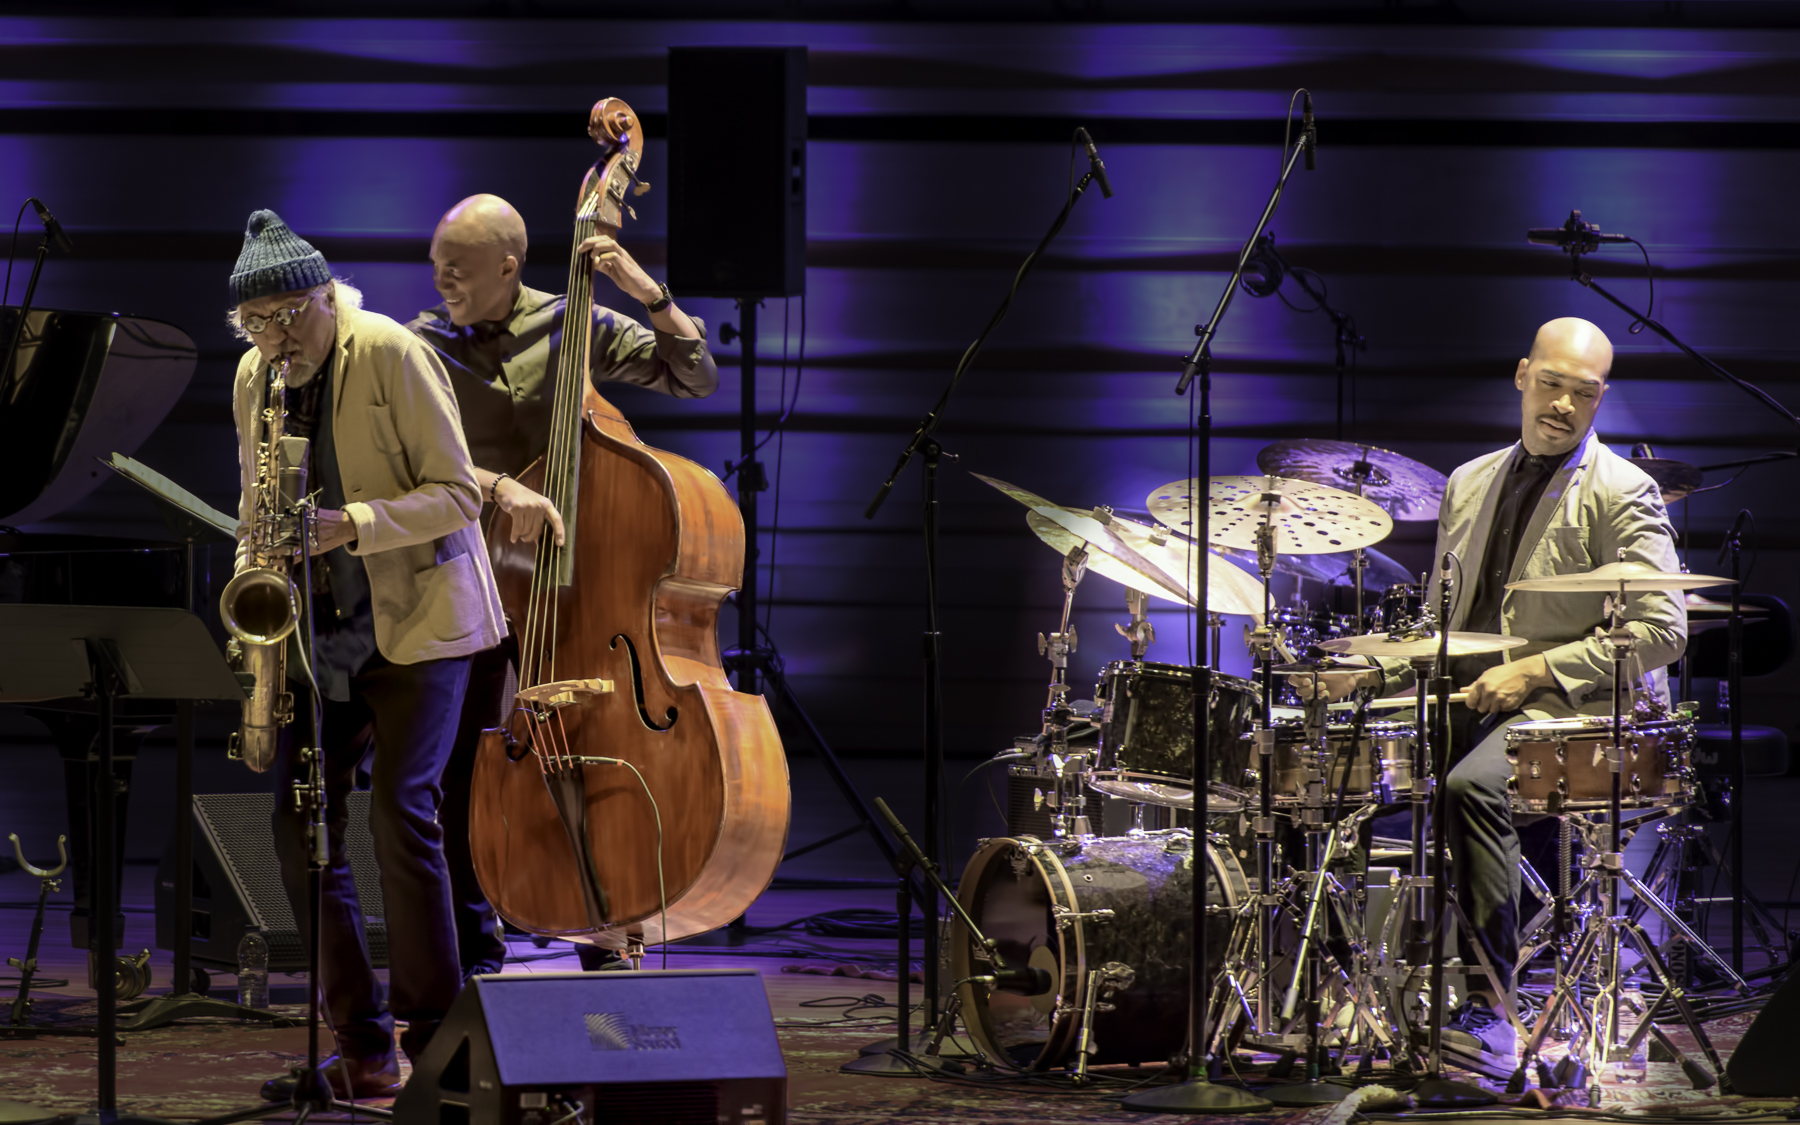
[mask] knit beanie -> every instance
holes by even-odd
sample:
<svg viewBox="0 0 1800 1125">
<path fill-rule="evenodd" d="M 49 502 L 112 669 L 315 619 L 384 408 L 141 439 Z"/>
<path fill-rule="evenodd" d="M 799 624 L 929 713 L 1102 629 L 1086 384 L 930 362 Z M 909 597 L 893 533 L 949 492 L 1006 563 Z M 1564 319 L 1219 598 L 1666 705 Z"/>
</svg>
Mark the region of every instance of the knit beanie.
<svg viewBox="0 0 1800 1125">
<path fill-rule="evenodd" d="M 281 293 L 311 289 L 331 281 L 330 269 L 322 254 L 295 233 L 272 210 L 258 210 L 249 217 L 243 246 L 229 279 L 233 303 L 238 304 Z"/>
</svg>

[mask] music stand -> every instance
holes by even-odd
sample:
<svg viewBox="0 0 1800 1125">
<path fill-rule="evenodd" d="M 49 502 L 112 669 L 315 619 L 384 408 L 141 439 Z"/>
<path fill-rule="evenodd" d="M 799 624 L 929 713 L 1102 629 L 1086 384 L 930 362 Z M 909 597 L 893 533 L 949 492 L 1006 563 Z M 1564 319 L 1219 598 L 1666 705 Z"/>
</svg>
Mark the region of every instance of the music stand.
<svg viewBox="0 0 1800 1125">
<path fill-rule="evenodd" d="M 0 634 L 8 640 L 0 649 L 0 702 L 32 702 L 70 698 L 93 698 L 98 705 L 99 761 L 93 792 L 95 921 L 90 929 L 89 951 L 99 950 L 97 1039 L 98 1111 L 108 1119 L 116 1109 L 116 974 L 111 965 L 116 946 L 114 901 L 118 898 L 115 852 L 116 817 L 113 730 L 115 700 L 127 696 L 163 700 L 242 700 L 245 695 L 201 619 L 186 610 L 166 607 L 118 607 L 35 604 L 0 605 Z"/>
</svg>

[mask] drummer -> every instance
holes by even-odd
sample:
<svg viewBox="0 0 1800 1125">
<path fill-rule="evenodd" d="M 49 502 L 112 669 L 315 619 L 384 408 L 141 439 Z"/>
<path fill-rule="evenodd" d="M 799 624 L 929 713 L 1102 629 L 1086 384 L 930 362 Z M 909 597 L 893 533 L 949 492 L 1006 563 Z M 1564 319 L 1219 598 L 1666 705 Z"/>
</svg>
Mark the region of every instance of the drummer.
<svg viewBox="0 0 1800 1125">
<path fill-rule="evenodd" d="M 1473 987 L 1444 1029 L 1444 1048 L 1477 1061 L 1510 1067 L 1516 1063 L 1515 1029 L 1494 1011 L 1499 989 L 1509 989 L 1518 951 L 1519 841 L 1508 799 L 1505 729 L 1523 720 L 1611 714 L 1612 663 L 1603 640 L 1605 595 L 1505 591 L 1508 581 L 1585 571 L 1622 558 L 1666 571 L 1679 570 L 1672 529 L 1657 486 L 1643 471 L 1604 447 L 1591 427 L 1608 389 L 1613 347 L 1597 325 L 1570 316 L 1544 323 L 1512 379 L 1521 396 L 1521 441 L 1464 464 L 1451 475 L 1441 504 L 1434 573 L 1448 551 L 1461 561 L 1449 629 L 1524 636 L 1530 643 L 1503 653 L 1453 659 L 1452 679 L 1468 691 L 1467 706 L 1455 704 L 1446 827 L 1457 894 L 1501 980 Z M 1686 611 L 1680 596 L 1656 591 L 1631 597 L 1627 621 L 1652 692 L 1668 703 L 1664 666 L 1680 657 L 1687 639 Z M 1329 674 L 1323 689 L 1337 699 L 1362 686 L 1390 695 L 1415 683 L 1410 663 L 1379 660 L 1379 671 Z"/>
</svg>

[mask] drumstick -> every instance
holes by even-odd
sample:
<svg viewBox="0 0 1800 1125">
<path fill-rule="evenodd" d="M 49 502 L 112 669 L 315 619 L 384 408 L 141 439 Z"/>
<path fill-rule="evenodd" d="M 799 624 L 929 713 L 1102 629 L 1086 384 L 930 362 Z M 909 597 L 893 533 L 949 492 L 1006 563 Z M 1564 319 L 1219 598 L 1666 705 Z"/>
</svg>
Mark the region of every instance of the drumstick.
<svg viewBox="0 0 1800 1125">
<path fill-rule="evenodd" d="M 1371 710 L 1379 710 L 1396 709 L 1416 706 L 1416 698 L 1411 696 L 1376 699 L 1367 704 Z M 1469 694 L 1465 691 L 1449 694 L 1447 702 L 1452 703 L 1465 703 Z M 1357 705 L 1349 701 L 1329 704 L 1329 710 L 1354 710 Z M 1429 703 L 1435 703 L 1437 697 L 1428 695 L 1427 699 Z"/>
</svg>

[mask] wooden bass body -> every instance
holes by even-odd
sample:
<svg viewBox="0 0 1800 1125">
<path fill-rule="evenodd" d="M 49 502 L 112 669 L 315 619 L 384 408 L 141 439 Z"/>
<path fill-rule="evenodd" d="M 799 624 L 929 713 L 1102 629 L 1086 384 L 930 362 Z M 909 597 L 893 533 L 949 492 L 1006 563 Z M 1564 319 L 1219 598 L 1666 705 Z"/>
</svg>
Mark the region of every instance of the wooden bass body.
<svg viewBox="0 0 1800 1125">
<path fill-rule="evenodd" d="M 483 733 L 474 774 L 470 814 L 471 850 L 482 888 L 501 915 L 517 927 L 539 934 L 573 937 L 611 935 L 656 944 L 709 931 L 738 917 L 766 889 L 784 853 L 789 822 L 790 789 L 784 752 L 765 699 L 732 690 L 722 665 L 716 630 L 719 605 L 741 583 L 745 528 L 738 510 L 718 478 L 694 462 L 641 443 L 624 417 L 589 385 L 583 396 L 572 583 L 556 588 L 537 642 L 552 653 L 553 681 L 610 681 L 611 688 L 548 712 L 514 706 L 506 726 Z M 496 579 L 516 636 L 524 645 L 537 548 L 509 541 L 511 517 L 497 510 L 486 534 Z M 564 766 L 546 765 L 544 730 L 553 723 Z M 521 476 L 520 484 L 544 491 L 542 460 Z M 620 759 L 637 768 L 587 762 L 597 757 Z M 580 776 L 555 778 L 571 761 Z"/>
</svg>

